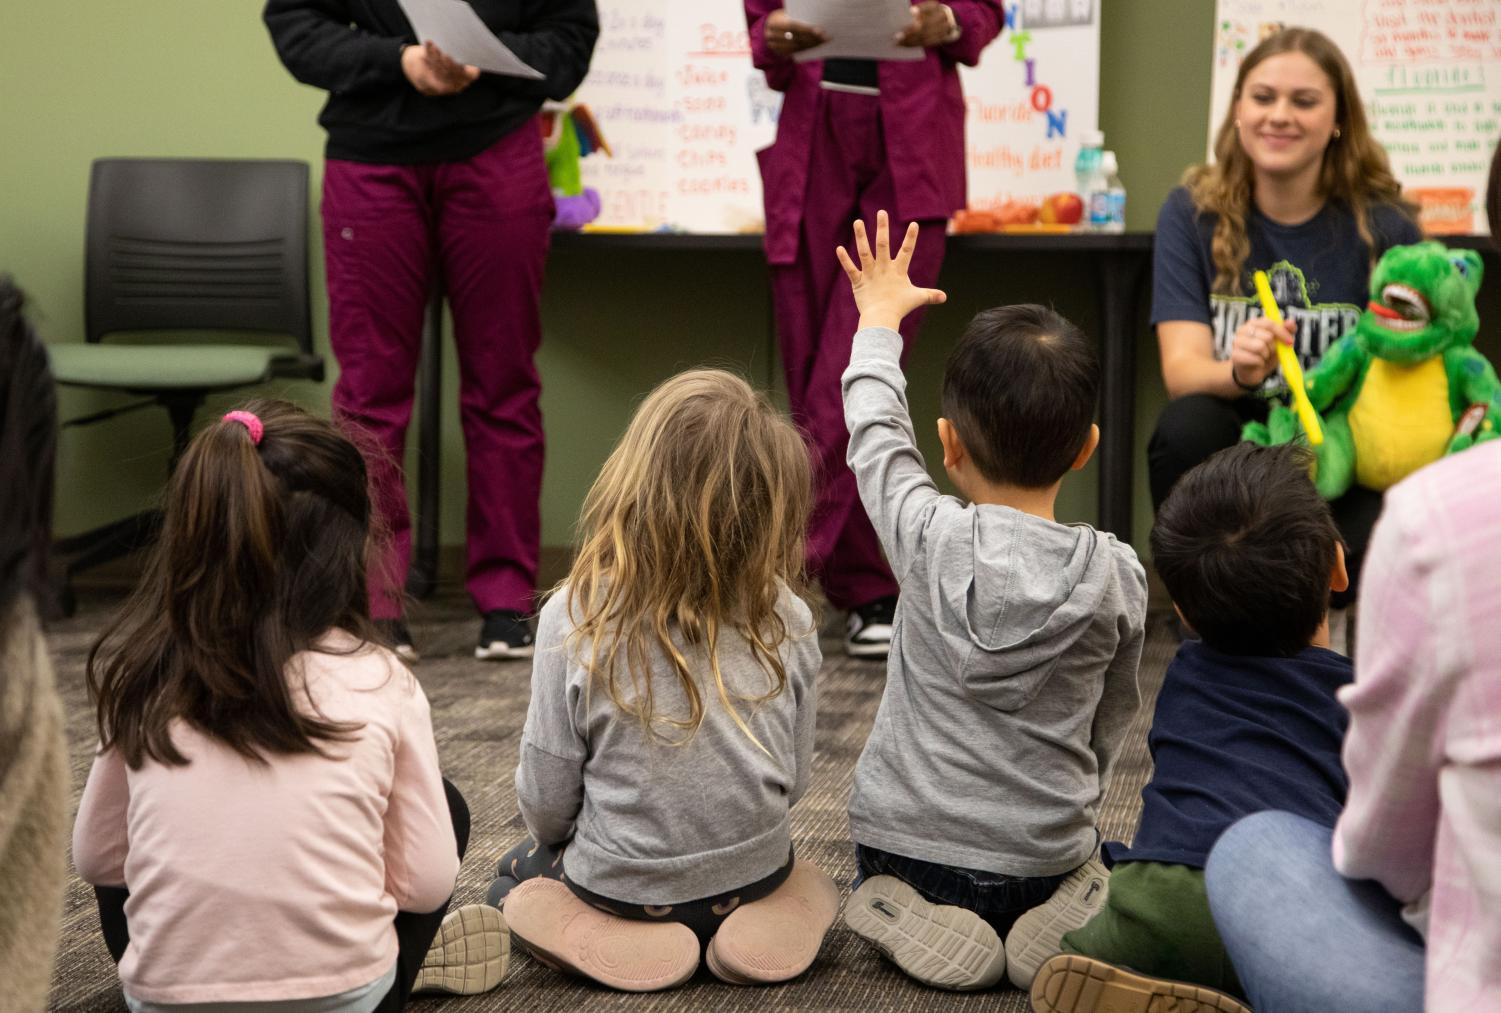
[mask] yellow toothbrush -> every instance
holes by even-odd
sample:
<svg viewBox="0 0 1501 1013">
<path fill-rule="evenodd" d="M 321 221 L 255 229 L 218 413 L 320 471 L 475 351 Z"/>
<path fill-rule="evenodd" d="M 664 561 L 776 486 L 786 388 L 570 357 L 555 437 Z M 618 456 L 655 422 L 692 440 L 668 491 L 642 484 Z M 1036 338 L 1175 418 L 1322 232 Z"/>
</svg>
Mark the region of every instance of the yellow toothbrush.
<svg viewBox="0 0 1501 1013">
<path fill-rule="evenodd" d="M 1307 395 L 1302 371 L 1292 344 L 1273 339 L 1282 374 L 1287 382 L 1293 397 L 1294 407 L 1311 445 L 1318 446 L 1324 441 L 1319 418 Z M 1274 324 L 1281 324 L 1283 319 L 1272 293 L 1266 273 L 1259 270 L 1254 273 L 1254 283 L 1266 318 Z"/>
</svg>

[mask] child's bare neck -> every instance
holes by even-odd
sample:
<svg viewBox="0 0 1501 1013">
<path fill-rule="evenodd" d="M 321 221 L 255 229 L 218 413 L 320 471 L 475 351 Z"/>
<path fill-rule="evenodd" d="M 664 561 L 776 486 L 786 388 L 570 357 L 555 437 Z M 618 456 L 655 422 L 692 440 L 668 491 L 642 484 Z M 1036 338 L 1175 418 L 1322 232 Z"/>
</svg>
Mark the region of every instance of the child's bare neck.
<svg viewBox="0 0 1501 1013">
<path fill-rule="evenodd" d="M 1055 503 L 1061 485 L 1061 481 L 1046 487 L 1036 488 L 980 481 L 971 490 L 966 490 L 969 500 L 977 505 L 984 504 L 1005 506 L 1055 523 Z"/>
<path fill-rule="evenodd" d="M 1329 617 L 1328 613 L 1326 612 L 1321 623 L 1311 639 L 1310 646 L 1331 649 L 1332 642 Z"/>
</svg>

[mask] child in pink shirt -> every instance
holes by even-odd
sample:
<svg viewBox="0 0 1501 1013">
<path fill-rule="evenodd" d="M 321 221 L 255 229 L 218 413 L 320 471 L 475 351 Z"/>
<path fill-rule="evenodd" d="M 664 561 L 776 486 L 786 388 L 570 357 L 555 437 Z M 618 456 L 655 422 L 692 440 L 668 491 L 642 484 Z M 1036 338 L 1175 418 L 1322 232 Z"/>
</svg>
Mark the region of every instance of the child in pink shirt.
<svg viewBox="0 0 1501 1013">
<path fill-rule="evenodd" d="M 162 533 L 140 586 L 91 651 L 87 675 L 102 742 L 81 801 L 72 842 L 78 875 L 96 886 L 105 941 L 118 964 L 126 1002 L 137 1013 L 232 1002 L 263 1013 L 399 1010 L 415 986 L 474 993 L 497 984 L 505 969 L 507 939 L 499 912 L 478 906 L 445 914 L 468 834 L 468 808 L 440 773 L 427 700 L 418 684 L 392 653 L 372 642 L 366 601 L 365 562 L 370 520 L 365 464 L 357 449 L 328 423 L 283 402 L 267 401 L 230 413 L 195 437 L 177 467 L 168 496 Z M 441 929 L 444 942 L 465 944 L 428 948 Z"/>
</svg>

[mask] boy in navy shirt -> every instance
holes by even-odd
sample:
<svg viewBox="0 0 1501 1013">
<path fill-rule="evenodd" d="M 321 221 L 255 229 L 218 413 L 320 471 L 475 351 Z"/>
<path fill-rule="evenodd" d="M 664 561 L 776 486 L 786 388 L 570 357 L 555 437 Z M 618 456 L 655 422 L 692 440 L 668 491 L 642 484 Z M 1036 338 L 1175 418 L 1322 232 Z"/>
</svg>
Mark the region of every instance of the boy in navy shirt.
<svg viewBox="0 0 1501 1013">
<path fill-rule="evenodd" d="M 1069 913 L 1044 906 L 1023 917 L 1007 940 L 1013 982 L 1031 986 L 1034 1010 L 1111 1008 L 1129 994 L 1197 1000 L 1203 1009 L 1240 1010 L 1242 990 L 1214 925 L 1204 889 L 1203 865 L 1216 838 L 1241 816 L 1269 809 L 1292 811 L 1333 827 L 1348 790 L 1339 755 L 1348 717 L 1335 692 L 1353 678 L 1349 659 L 1328 649 L 1329 594 L 1348 585 L 1339 532 L 1308 476 L 1307 452 L 1288 446 L 1266 448 L 1242 444 L 1217 453 L 1181 478 L 1158 513 L 1151 537 L 1154 562 L 1182 621 L 1202 639 L 1185 641 L 1165 674 L 1148 742 L 1156 768 L 1143 793 L 1143 810 L 1133 844 L 1106 843 L 1103 855 L 1112 869 L 1107 893 L 1093 917 L 1053 946 Z M 1087 978 L 1100 986 L 1092 1003 L 1060 1006 Z M 1029 982 L 1016 980 L 1021 975 L 1060 949 Z"/>
</svg>

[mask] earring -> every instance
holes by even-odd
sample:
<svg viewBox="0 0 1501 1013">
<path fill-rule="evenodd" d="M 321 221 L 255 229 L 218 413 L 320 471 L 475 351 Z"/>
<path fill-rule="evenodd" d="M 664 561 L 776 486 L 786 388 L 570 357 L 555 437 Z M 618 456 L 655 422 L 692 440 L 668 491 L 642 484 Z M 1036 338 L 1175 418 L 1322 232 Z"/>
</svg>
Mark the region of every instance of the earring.
<svg viewBox="0 0 1501 1013">
<path fill-rule="evenodd" d="M 1333 131 L 1333 138 L 1337 140 L 1340 138 L 1342 134 L 1340 129 L 1337 125 Z"/>
</svg>

